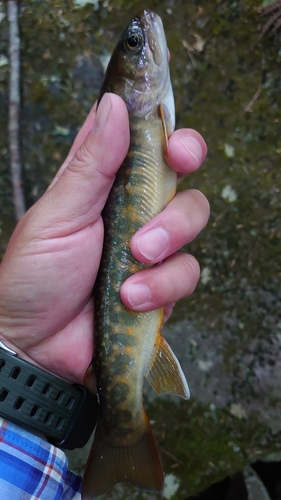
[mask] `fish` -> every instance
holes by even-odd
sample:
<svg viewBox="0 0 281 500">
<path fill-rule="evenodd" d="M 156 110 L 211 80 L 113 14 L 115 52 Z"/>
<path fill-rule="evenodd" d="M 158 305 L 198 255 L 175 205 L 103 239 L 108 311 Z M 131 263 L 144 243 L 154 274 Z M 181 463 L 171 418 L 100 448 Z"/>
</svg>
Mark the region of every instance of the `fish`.
<svg viewBox="0 0 281 500">
<path fill-rule="evenodd" d="M 100 266 L 94 289 L 94 305 L 95 351 L 93 362 L 101 407 L 101 415 L 96 428 L 93 443 L 85 469 L 82 485 L 82 500 L 90 500 L 102 494 L 119 482 L 128 482 L 143 490 L 161 492 L 163 488 L 163 470 L 159 450 L 148 419 L 143 408 L 143 385 L 145 376 L 157 394 L 166 393 L 177 394 L 186 399 L 190 396 L 188 385 L 178 360 L 161 333 L 164 312 L 163 308 L 147 312 L 135 312 L 127 308 L 121 301 L 120 292 L 121 285 L 129 276 L 148 267 L 134 258 L 130 249 L 130 240 L 135 232 L 164 209 L 176 193 L 177 175 L 167 164 L 168 150 L 168 139 L 175 127 L 175 109 L 169 69 L 169 55 L 162 20 L 156 13 L 146 9 L 137 14 L 125 29 L 118 41 L 108 66 L 100 92 L 99 102 L 105 92 L 112 92 L 119 95 L 125 102 L 128 110 L 130 131 L 130 143 L 127 155 L 117 174 L 102 214 L 104 225 L 104 242 Z M 87 387 L 87 373 L 84 381 Z"/>
</svg>

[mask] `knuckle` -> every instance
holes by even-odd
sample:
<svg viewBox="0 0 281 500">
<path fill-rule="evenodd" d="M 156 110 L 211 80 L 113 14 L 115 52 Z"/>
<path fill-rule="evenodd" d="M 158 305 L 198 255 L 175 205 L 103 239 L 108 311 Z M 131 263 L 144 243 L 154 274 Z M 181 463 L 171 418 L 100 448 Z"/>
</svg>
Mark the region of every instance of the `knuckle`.
<svg viewBox="0 0 281 500">
<path fill-rule="evenodd" d="M 183 254 L 182 262 L 181 275 L 186 277 L 184 288 L 184 295 L 182 296 L 187 296 L 191 294 L 195 289 L 200 278 L 200 267 L 198 262 L 196 258 L 189 254 Z"/>
<path fill-rule="evenodd" d="M 210 205 L 208 200 L 204 194 L 200 191 L 196 189 L 193 189 L 189 191 L 192 198 L 192 201 L 194 205 L 194 209 L 202 214 L 206 221 L 206 223 L 209 218 L 210 212 Z"/>
<path fill-rule="evenodd" d="M 98 148 L 94 147 L 93 139 L 91 138 L 91 134 L 89 134 L 82 145 L 77 151 L 73 159 L 69 165 L 70 169 L 79 171 L 83 167 L 87 167 L 91 165 L 96 164 L 98 155 Z"/>
<path fill-rule="evenodd" d="M 75 158 L 75 160 L 79 163 L 83 163 L 87 162 L 87 163 L 93 159 L 93 157 L 89 143 L 89 142 L 90 141 L 86 140 L 76 153 Z"/>
<path fill-rule="evenodd" d="M 199 279 L 200 273 L 200 266 L 197 260 L 193 255 L 189 254 L 180 254 L 184 256 L 183 257 L 182 262 L 183 260 L 183 266 L 189 277 L 194 277 L 195 279 Z"/>
</svg>

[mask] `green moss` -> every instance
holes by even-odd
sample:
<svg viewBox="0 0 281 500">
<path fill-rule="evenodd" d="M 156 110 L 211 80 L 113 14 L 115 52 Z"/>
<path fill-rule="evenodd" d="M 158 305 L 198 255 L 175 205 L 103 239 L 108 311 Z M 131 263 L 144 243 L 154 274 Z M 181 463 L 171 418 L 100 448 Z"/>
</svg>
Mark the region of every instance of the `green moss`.
<svg viewBox="0 0 281 500">
<path fill-rule="evenodd" d="M 158 399 L 147 410 L 150 418 L 154 423 L 153 429 L 160 445 L 164 449 L 163 456 L 165 474 L 173 473 L 180 481 L 180 488 L 175 498 L 182 499 L 206 488 L 215 482 L 242 469 L 249 461 L 249 457 L 264 455 L 274 448 L 274 440 L 270 438 L 266 427 L 260 425 L 253 415 L 242 421 L 231 415 L 227 409 L 220 409 L 210 405 L 203 405 L 193 400 L 175 403 Z M 174 455 L 175 458 L 166 455 L 166 453 Z"/>
</svg>

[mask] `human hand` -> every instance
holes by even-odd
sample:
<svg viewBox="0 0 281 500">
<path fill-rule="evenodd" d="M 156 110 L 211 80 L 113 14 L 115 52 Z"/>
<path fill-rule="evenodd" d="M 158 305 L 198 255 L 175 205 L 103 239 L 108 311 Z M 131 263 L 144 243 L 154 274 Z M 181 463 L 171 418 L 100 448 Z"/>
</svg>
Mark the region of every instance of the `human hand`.
<svg viewBox="0 0 281 500">
<path fill-rule="evenodd" d="M 16 351 L 20 357 L 68 380 L 82 383 L 85 372 L 91 361 L 93 349 L 93 308 L 92 291 L 99 265 L 102 250 L 103 228 L 101 213 L 113 182 L 115 174 L 126 155 L 129 144 L 128 114 L 124 102 L 115 94 L 105 94 L 97 111 L 93 108 L 80 131 L 67 158 L 47 191 L 19 222 L 11 238 L 0 268 L 0 338 L 6 346 Z M 192 293 L 199 278 L 199 266 L 195 258 L 190 255 L 176 252 L 185 244 L 191 241 L 206 225 L 209 214 L 209 205 L 203 194 L 194 189 L 177 194 L 164 211 L 138 231 L 132 238 L 131 249 L 137 259 L 150 264 L 162 263 L 132 276 L 122 285 L 121 296 L 124 304 L 136 311 L 145 311 L 165 306 L 166 316 L 170 313 L 175 301 Z M 190 173 L 198 168 L 206 156 L 206 145 L 201 136 L 192 129 L 182 129 L 173 133 L 169 140 L 169 165 L 181 174 Z M 149 287 L 149 298 L 144 294 Z M 145 299 L 141 305 L 139 299 Z"/>
</svg>

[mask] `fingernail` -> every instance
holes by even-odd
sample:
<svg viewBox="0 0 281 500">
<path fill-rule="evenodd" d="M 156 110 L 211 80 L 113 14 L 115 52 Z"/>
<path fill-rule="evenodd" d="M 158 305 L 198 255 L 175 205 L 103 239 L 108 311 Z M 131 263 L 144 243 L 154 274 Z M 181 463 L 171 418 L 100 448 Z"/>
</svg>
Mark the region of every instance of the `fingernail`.
<svg viewBox="0 0 281 500">
<path fill-rule="evenodd" d="M 111 102 L 110 98 L 108 94 L 104 94 L 98 106 L 96 115 L 93 127 L 93 131 L 95 132 L 102 131 L 104 128 L 106 124 L 111 108 Z"/>
<path fill-rule="evenodd" d="M 196 166 L 198 166 L 201 164 L 202 156 L 202 149 L 200 144 L 196 139 L 191 136 L 186 136 L 179 140 L 183 145 L 185 148 L 196 161 Z"/>
<path fill-rule="evenodd" d="M 167 231 L 162 228 L 154 228 L 142 234 L 138 237 L 136 242 L 138 249 L 143 256 L 147 259 L 152 261 L 158 258 L 162 253 L 169 243 L 169 235 Z"/>
<path fill-rule="evenodd" d="M 127 292 L 127 296 L 128 300 L 132 306 L 139 306 L 149 301 L 151 297 L 151 293 L 149 288 L 146 285 L 142 284 L 130 284 L 132 285 L 128 285 Z"/>
</svg>

